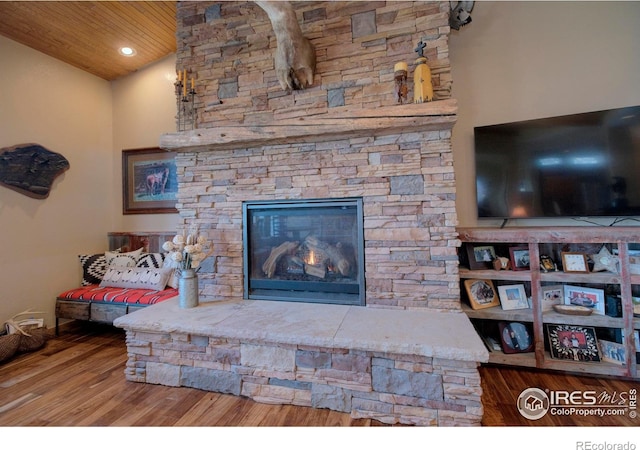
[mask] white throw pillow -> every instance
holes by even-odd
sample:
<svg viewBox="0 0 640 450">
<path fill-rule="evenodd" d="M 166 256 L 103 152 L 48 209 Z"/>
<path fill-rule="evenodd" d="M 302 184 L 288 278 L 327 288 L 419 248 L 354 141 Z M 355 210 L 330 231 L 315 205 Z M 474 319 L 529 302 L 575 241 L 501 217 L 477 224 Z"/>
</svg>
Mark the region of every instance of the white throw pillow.
<svg viewBox="0 0 640 450">
<path fill-rule="evenodd" d="M 166 268 L 148 268 L 126 267 L 113 267 L 108 268 L 99 287 L 111 287 L 141 289 L 148 289 L 160 291 L 165 289 L 168 280 L 172 272 L 172 269 Z"/>
<path fill-rule="evenodd" d="M 137 262 L 141 255 L 144 248 L 141 248 L 135 251 L 124 253 L 120 253 L 108 251 L 105 254 L 106 264 L 107 268 L 112 267 L 135 267 Z"/>
</svg>

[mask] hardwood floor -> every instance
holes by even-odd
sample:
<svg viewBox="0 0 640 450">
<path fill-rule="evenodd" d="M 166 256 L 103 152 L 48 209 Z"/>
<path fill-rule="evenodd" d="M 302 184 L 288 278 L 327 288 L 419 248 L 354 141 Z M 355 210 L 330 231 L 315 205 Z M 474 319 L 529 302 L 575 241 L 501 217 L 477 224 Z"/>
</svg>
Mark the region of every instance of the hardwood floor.
<svg viewBox="0 0 640 450">
<path fill-rule="evenodd" d="M 598 378 L 548 371 L 526 370 L 519 368 L 489 367 L 482 367 L 480 371 L 483 389 L 483 402 L 485 414 L 482 422 L 484 426 L 586 426 L 591 427 L 614 426 L 640 426 L 640 419 L 629 417 L 629 414 L 621 415 L 608 415 L 600 416 L 596 414 L 584 416 L 576 413 L 565 415 L 556 415 L 548 413 L 541 418 L 535 421 L 528 419 L 521 415 L 517 408 L 517 398 L 523 390 L 530 388 L 539 388 L 546 392 L 551 391 L 577 391 L 581 392 L 590 391 L 595 392 L 597 396 L 607 393 L 611 395 L 612 403 L 618 403 L 621 392 L 629 402 L 626 394 L 631 390 L 639 390 L 640 383 L 636 381 L 608 378 Z M 610 408 L 611 412 L 620 410 Z"/>
<path fill-rule="evenodd" d="M 385 425 L 373 420 L 352 419 L 349 415 L 328 410 L 293 406 L 261 404 L 244 398 L 186 388 L 178 388 L 129 382 L 124 379 L 124 369 L 127 358 L 123 330 L 91 324 L 81 324 L 50 340 L 43 349 L 18 356 L 0 365 L 0 426 L 18 427 L 27 426 L 124 426 L 291 427 L 368 427 Z M 534 387 L 543 389 L 619 393 L 638 388 L 639 382 L 616 379 L 595 378 L 558 373 L 491 367 L 481 367 L 485 413 L 482 425 L 490 426 L 638 426 L 640 421 L 627 416 L 584 417 L 575 415 L 557 416 L 549 414 L 535 421 L 524 418 L 516 409 L 516 400 L 524 389 Z"/>
</svg>

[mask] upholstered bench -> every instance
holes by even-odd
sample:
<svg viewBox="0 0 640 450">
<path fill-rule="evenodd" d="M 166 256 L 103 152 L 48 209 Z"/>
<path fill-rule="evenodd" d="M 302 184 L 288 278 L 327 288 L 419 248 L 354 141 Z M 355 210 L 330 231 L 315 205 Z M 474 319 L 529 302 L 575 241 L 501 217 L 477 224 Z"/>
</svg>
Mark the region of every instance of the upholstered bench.
<svg viewBox="0 0 640 450">
<path fill-rule="evenodd" d="M 162 244 L 166 238 L 163 233 L 110 233 L 109 246 L 112 250 L 94 254 L 78 255 L 83 273 L 80 287 L 75 287 L 57 295 L 55 308 L 56 326 L 55 333 L 59 333 L 60 319 L 71 319 L 112 324 L 115 319 L 141 308 L 176 297 L 178 293 L 174 267 L 169 267 L 161 248 Z M 132 247 L 142 245 L 137 250 L 129 251 Z"/>
<path fill-rule="evenodd" d="M 178 290 L 174 288 L 168 288 L 161 290 L 142 289 L 111 287 L 101 287 L 97 285 L 88 285 L 65 291 L 57 296 L 55 313 L 56 317 L 56 336 L 59 331 L 59 319 L 64 318 L 112 324 L 115 319 L 144 307 L 170 299 L 178 295 Z"/>
</svg>

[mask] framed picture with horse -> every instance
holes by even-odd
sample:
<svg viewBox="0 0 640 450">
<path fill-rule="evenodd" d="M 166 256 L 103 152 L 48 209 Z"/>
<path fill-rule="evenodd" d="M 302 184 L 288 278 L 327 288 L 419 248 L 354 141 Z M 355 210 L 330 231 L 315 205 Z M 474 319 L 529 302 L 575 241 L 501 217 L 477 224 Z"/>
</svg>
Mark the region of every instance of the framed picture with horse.
<svg viewBox="0 0 640 450">
<path fill-rule="evenodd" d="M 146 214 L 177 213 L 176 202 L 178 189 L 175 159 L 175 152 L 171 152 L 158 148 L 144 148 L 144 149 L 122 150 L 123 191 L 123 214 Z"/>
</svg>

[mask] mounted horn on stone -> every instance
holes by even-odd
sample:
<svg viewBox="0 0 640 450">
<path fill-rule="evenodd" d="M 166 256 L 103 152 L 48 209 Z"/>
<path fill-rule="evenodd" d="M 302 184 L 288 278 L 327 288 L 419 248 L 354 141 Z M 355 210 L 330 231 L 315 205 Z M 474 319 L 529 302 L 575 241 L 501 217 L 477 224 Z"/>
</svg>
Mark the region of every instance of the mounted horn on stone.
<svg viewBox="0 0 640 450">
<path fill-rule="evenodd" d="M 315 50 L 307 38 L 303 35 L 294 10 L 291 4 L 286 1 L 255 1 L 256 4 L 266 12 L 271 22 L 276 37 L 277 47 L 274 59 L 276 75 L 282 89 L 288 92 L 292 90 L 300 90 L 312 85 L 315 71 Z"/>
<path fill-rule="evenodd" d="M 459 30 L 460 28 L 470 23 L 471 23 L 472 19 L 470 14 L 473 9 L 474 1 L 450 1 L 450 14 L 449 23 L 451 28 L 455 30 Z"/>
</svg>

